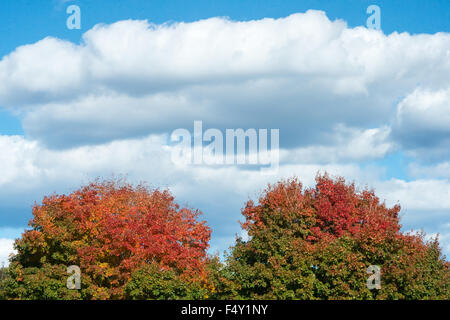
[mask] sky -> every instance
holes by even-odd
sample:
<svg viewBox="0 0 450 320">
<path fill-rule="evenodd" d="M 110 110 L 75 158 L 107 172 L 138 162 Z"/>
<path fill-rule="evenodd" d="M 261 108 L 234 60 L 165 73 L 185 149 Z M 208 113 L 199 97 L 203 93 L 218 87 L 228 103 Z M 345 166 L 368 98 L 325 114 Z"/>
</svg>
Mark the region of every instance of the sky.
<svg viewBox="0 0 450 320">
<path fill-rule="evenodd" d="M 403 230 L 423 230 L 431 237 L 438 234 L 443 251 L 448 257 L 450 249 L 450 2 L 446 0 L 369 0 L 251 1 L 247 0 L 209 1 L 163 1 L 129 0 L 125 1 L 3 0 L 0 4 L 0 178 L 0 262 L 7 263 L 14 239 L 20 236 L 31 217 L 31 206 L 50 193 L 67 193 L 98 177 L 125 176 L 132 183 L 145 181 L 152 187 L 170 188 L 179 203 L 200 209 L 213 230 L 210 252 L 222 252 L 232 245 L 236 235 L 242 235 L 238 221 L 242 220 L 240 211 L 248 199 L 256 199 L 268 183 L 297 175 L 305 186 L 312 186 L 317 172 L 339 175 L 363 188 L 370 187 L 388 205 L 400 204 Z M 267 175 L 254 166 L 197 164 L 181 165 L 171 160 L 174 149 L 169 137 L 174 130 L 184 128 L 192 132 L 195 119 L 202 121 L 204 129 L 279 129 L 279 171 Z M 371 4 L 380 7 L 380 31 L 367 28 L 367 9 Z M 81 29 L 69 29 L 66 22 L 70 15 L 65 11 L 71 4 L 80 7 Z"/>
</svg>

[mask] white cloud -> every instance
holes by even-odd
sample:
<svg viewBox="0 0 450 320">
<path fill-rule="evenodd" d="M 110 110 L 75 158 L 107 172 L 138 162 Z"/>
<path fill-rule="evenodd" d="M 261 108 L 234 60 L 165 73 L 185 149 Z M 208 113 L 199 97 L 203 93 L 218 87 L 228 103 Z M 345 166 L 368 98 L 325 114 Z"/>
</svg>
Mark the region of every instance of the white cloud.
<svg viewBox="0 0 450 320">
<path fill-rule="evenodd" d="M 443 159 L 448 159 L 450 153 L 450 86 L 444 89 L 434 90 L 419 88 L 407 96 L 399 103 L 393 130 L 394 137 L 407 149 L 412 151 L 414 155 L 426 159 L 434 158 Z"/>
<path fill-rule="evenodd" d="M 342 20 L 330 21 L 323 12 L 310 11 L 283 18 L 238 22 L 220 18 L 214 18 L 188 23 L 153 25 L 145 21 L 122 21 L 109 25 L 98 25 L 84 34 L 81 45 L 50 37 L 33 44 L 22 46 L 0 60 L 0 104 L 20 114 L 27 137 L 0 136 L 0 167 L 4 170 L 0 180 L 0 219 L 7 222 L 12 214 L 9 208 L 29 208 L 33 202 L 52 192 L 68 192 L 93 178 L 124 174 L 133 182 L 144 180 L 153 186 L 170 187 L 179 201 L 202 209 L 216 231 L 213 247 L 223 249 L 231 234 L 239 232 L 240 209 L 248 197 L 255 198 L 268 182 L 297 175 L 307 185 L 312 185 L 317 171 L 341 175 L 362 185 L 375 186 L 381 198 L 392 204 L 399 202 L 405 209 L 405 220 L 419 226 L 428 221 L 447 224 L 450 210 L 450 184 L 448 178 L 450 67 L 450 34 L 416 35 L 394 33 L 387 35 L 361 27 L 349 28 Z M 168 133 L 177 128 L 192 130 L 193 120 L 203 120 L 205 128 L 257 128 L 280 129 L 281 165 L 277 176 L 266 177 L 256 170 L 239 167 L 174 166 L 170 160 L 170 147 L 166 145 Z M 378 159 L 399 148 L 409 150 L 414 156 L 432 159 L 438 162 L 425 166 L 412 164 L 409 171 L 419 180 L 407 181 L 395 179 L 381 182 L 382 168 L 362 169 L 359 163 L 366 160 Z"/>
<path fill-rule="evenodd" d="M 450 179 L 450 162 L 446 161 L 448 162 L 443 162 L 433 165 L 424 166 L 416 163 L 412 163 L 409 167 L 409 173 L 411 177 L 416 178 L 420 177 L 423 178 L 443 178 Z"/>
<path fill-rule="evenodd" d="M 8 261 L 10 254 L 16 253 L 15 252 L 13 246 L 14 240 L 12 239 L 0 238 L 0 267 L 3 265 L 8 266 L 9 264 L 9 259 Z"/>
<path fill-rule="evenodd" d="M 409 95 L 399 104 L 397 114 L 397 120 L 400 126 L 406 126 L 411 125 L 422 129 L 442 131 L 449 131 L 450 115 L 450 87 L 437 91 L 432 91 L 421 89 L 417 89 Z"/>
<path fill-rule="evenodd" d="M 34 44 L 20 47 L 0 61 L 0 103 L 21 113 L 27 136 L 57 148 L 101 143 L 121 138 L 141 137 L 151 133 L 169 132 L 176 128 L 191 126 L 193 120 L 203 120 L 206 126 L 218 128 L 279 128 L 284 148 L 307 147 L 317 144 L 323 145 L 338 124 L 361 131 L 385 127 L 393 116 L 396 101 L 415 90 L 419 84 L 434 90 L 449 83 L 450 61 L 450 35 L 445 33 L 431 35 L 385 34 L 361 27 L 349 28 L 343 20 L 330 21 L 322 11 L 309 11 L 278 19 L 266 19 L 243 22 L 214 18 L 188 23 L 154 25 L 144 21 L 127 20 L 108 25 L 98 25 L 84 34 L 82 44 L 78 45 L 54 38 L 47 38 Z M 374 156 L 384 152 L 377 150 Z"/>
<path fill-rule="evenodd" d="M 381 158 L 390 152 L 394 151 L 396 147 L 389 139 L 390 131 L 389 127 L 376 128 L 363 130 L 353 128 L 349 128 L 341 126 L 337 126 L 330 135 L 327 144 L 319 145 L 315 145 L 288 150 L 282 150 L 281 155 L 281 160 L 290 163 L 330 163 L 356 161 Z"/>
<path fill-rule="evenodd" d="M 448 223 L 450 208 L 450 184 L 449 180 L 424 179 L 407 182 L 402 180 L 381 181 L 382 169 L 363 170 L 357 163 L 296 163 L 282 162 L 278 174 L 271 176 L 264 175 L 258 170 L 249 170 L 235 166 L 213 167 L 201 165 L 182 167 L 175 165 L 171 162 L 171 147 L 166 146 L 166 136 L 150 136 L 139 139 L 120 140 L 95 146 L 85 146 L 67 150 L 51 150 L 35 142 L 31 142 L 21 137 L 4 137 L 0 138 L 0 165 L 8 174 L 3 176 L 0 185 L 0 199 L 3 207 L 22 205 L 31 206 L 34 200 L 40 201 L 43 196 L 55 191 L 59 193 L 67 192 L 96 177 L 108 177 L 112 175 L 126 175 L 131 182 L 147 181 L 152 187 L 168 187 L 181 203 L 203 210 L 206 218 L 214 228 L 213 248 L 218 247 L 223 240 L 240 231 L 237 222 L 241 218 L 240 210 L 249 197 L 255 199 L 269 182 L 273 183 L 280 179 L 297 175 L 306 186 L 313 186 L 315 174 L 319 171 L 344 176 L 350 181 L 354 180 L 361 187 L 367 186 L 376 188 L 376 193 L 390 205 L 399 202 L 403 207 L 406 221 L 418 227 L 429 221 Z M 330 148 L 330 159 L 337 159 L 342 155 L 332 154 L 336 151 Z M 5 221 L 11 218 L 7 210 L 0 218 Z M 311 152 L 311 159 L 315 158 Z"/>
<path fill-rule="evenodd" d="M 424 179 L 409 181 L 405 181 L 397 179 L 390 179 L 392 180 L 379 182 L 374 185 L 379 192 L 381 198 L 387 199 L 389 204 L 392 205 L 399 201 L 405 209 L 426 210 L 446 210 L 450 209 L 450 181 L 447 179 Z"/>
</svg>

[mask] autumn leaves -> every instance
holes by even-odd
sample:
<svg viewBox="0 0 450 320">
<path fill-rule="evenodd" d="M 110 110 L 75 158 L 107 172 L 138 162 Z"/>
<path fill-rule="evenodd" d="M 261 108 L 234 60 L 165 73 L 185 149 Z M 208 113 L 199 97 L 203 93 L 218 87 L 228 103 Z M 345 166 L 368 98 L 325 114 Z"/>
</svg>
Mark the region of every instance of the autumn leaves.
<svg viewBox="0 0 450 320">
<path fill-rule="evenodd" d="M 250 237 L 246 240 L 238 238 L 223 260 L 206 254 L 212 230 L 200 219 L 200 211 L 179 206 L 169 191 L 150 189 L 142 185 L 134 186 L 122 181 L 94 182 L 68 195 L 51 195 L 34 206 L 30 228 L 16 242 L 17 255 L 12 258 L 7 277 L 0 282 L 0 297 L 11 299 L 430 299 L 449 299 L 448 263 L 442 255 L 437 240 L 425 241 L 422 234 L 401 233 L 398 215 L 400 207 L 387 208 L 370 190 L 359 190 L 341 178 L 333 179 L 326 175 L 318 175 L 314 188 L 304 188 L 296 178 L 269 185 L 257 202 L 248 201 L 242 211 L 245 220 L 241 224 Z M 73 265 L 79 266 L 82 277 L 79 291 L 66 288 L 66 267 Z M 367 287 L 367 267 L 380 266 L 381 282 L 374 291 Z"/>
</svg>

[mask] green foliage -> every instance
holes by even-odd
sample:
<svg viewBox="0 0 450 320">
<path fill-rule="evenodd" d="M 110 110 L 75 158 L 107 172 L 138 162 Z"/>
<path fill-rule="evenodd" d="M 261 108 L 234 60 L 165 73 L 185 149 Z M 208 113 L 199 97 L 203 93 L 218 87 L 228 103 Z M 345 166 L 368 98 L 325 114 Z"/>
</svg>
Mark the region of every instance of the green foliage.
<svg viewBox="0 0 450 320">
<path fill-rule="evenodd" d="M 8 277 L 4 280 L 2 282 L 0 291 L 4 298 L 12 299 L 29 300 L 40 299 L 38 300 L 71 299 L 80 299 L 79 291 L 74 290 L 67 290 L 65 282 L 61 281 L 61 279 L 67 278 L 65 266 L 45 265 L 41 268 L 32 267 L 28 268 L 24 268 L 16 262 L 13 262 L 8 269 Z"/>
<path fill-rule="evenodd" d="M 125 298 L 135 300 L 177 300 L 200 299 L 208 298 L 208 290 L 198 282 L 190 282 L 189 279 L 183 279 L 181 275 L 177 274 L 172 270 L 163 270 L 158 265 L 150 264 L 133 273 L 131 278 L 125 287 Z"/>
<path fill-rule="evenodd" d="M 6 300 L 7 298 L 6 292 L 5 289 L 10 277 L 9 278 L 8 268 L 4 267 L 1 267 L 0 270 L 0 300 Z"/>
<path fill-rule="evenodd" d="M 325 175 L 317 177 L 317 187 L 304 190 L 297 180 L 288 180 L 269 187 L 260 198 L 258 205 L 249 200 L 242 213 L 246 219 L 242 225 L 251 239 L 247 241 L 238 238 L 223 267 L 214 269 L 221 282 L 217 296 L 236 299 L 450 299 L 449 265 L 441 254 L 437 239 L 426 242 L 423 234 L 402 234 L 397 215 L 400 207 L 386 208 L 371 191 L 358 192 L 353 184 L 346 184 L 342 177 L 334 180 Z M 371 265 L 381 266 L 381 289 L 368 289 L 366 284 L 368 279 L 367 268 Z"/>
<path fill-rule="evenodd" d="M 216 257 L 207 257 L 206 252 L 210 232 L 205 223 L 196 221 L 198 213 L 177 206 L 169 193 L 151 192 L 144 188 L 133 189 L 129 185 L 119 189 L 113 184 L 90 185 L 69 196 L 53 196 L 44 200 L 42 205 L 35 205 L 31 231 L 25 232 L 15 245 L 18 252 L 0 278 L 0 299 L 343 299 L 450 299 L 449 264 L 442 255 L 437 238 L 426 241 L 423 233 L 410 234 L 401 232 L 398 215 L 400 207 L 387 208 L 370 190 L 357 191 L 353 184 L 348 184 L 342 178 L 332 179 L 326 175 L 318 176 L 315 188 L 304 189 L 296 179 L 280 182 L 267 188 L 256 203 L 250 200 L 242 210 L 245 220 L 241 225 L 248 234 L 248 240 L 238 238 L 223 263 Z M 80 265 L 82 272 L 81 290 L 66 289 L 67 265 Z M 367 268 L 372 265 L 381 266 L 381 288 L 370 290 L 367 286 Z"/>
</svg>

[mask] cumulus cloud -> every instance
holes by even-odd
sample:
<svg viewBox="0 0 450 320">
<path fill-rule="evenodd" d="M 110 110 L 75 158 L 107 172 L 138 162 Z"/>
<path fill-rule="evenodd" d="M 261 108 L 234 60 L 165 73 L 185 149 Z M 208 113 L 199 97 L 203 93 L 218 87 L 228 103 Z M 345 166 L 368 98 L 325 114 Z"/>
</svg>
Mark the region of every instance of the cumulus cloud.
<svg viewBox="0 0 450 320">
<path fill-rule="evenodd" d="M 0 238 L 0 267 L 4 265 L 4 266 L 8 266 L 9 264 L 9 258 L 10 254 L 14 254 L 15 252 L 13 248 L 13 246 L 14 240 L 12 239 Z"/>
<path fill-rule="evenodd" d="M 409 168 L 408 168 L 410 176 L 414 178 L 443 178 L 450 179 L 450 162 L 446 161 L 447 162 L 442 162 L 437 164 L 431 165 L 426 166 L 415 163 L 410 164 Z"/>
<path fill-rule="evenodd" d="M 396 148 L 395 144 L 389 140 L 390 132 L 390 128 L 386 126 L 381 128 L 375 128 L 363 130 L 341 126 L 337 126 L 330 134 L 326 144 L 318 144 L 310 146 L 286 150 L 282 150 L 281 157 L 282 161 L 293 163 L 339 163 L 349 161 L 358 161 L 381 158 L 390 152 L 394 151 Z"/>
<path fill-rule="evenodd" d="M 126 20 L 107 25 L 98 25 L 84 34 L 80 45 L 50 37 L 33 44 L 21 46 L 0 60 L 0 104 L 20 116 L 26 136 L 0 136 L 0 165 L 4 171 L 0 179 L 0 217 L 3 221 L 25 221 L 30 217 L 30 205 L 46 194 L 67 192 L 98 176 L 127 175 L 131 182 L 147 181 L 150 185 L 170 188 L 181 203 L 200 208 L 214 229 L 212 248 L 222 250 L 233 241 L 230 235 L 239 232 L 240 209 L 249 197 L 255 198 L 267 183 L 296 175 L 307 185 L 313 185 L 316 172 L 328 172 L 376 189 L 378 194 L 390 205 L 398 202 L 403 205 L 406 224 L 416 227 L 423 224 L 430 233 L 439 231 L 429 221 L 448 222 L 450 184 L 448 171 L 450 78 L 450 33 L 411 35 L 407 33 L 386 34 L 361 27 L 349 28 L 343 20 L 330 21 L 323 12 L 313 10 L 279 19 L 265 19 L 241 22 L 220 18 L 212 18 L 195 22 L 155 25 L 145 21 Z M 255 128 L 280 129 L 280 167 L 277 174 L 268 177 L 253 168 L 234 166 L 179 166 L 172 163 L 168 134 L 177 127 L 192 130 L 193 120 L 203 120 L 204 129 Z M 365 160 L 379 159 L 396 150 L 405 150 L 415 157 L 434 162 L 425 164 L 411 163 L 409 171 L 414 181 L 394 179 L 382 182 L 383 167 L 361 167 Z M 10 237 L 1 235 L 1 247 L 10 248 Z M 24 219 L 14 220 L 16 214 Z"/>
<path fill-rule="evenodd" d="M 432 90 L 420 88 L 416 89 L 399 103 L 393 128 L 393 135 L 407 150 L 411 151 L 414 155 L 424 159 L 448 159 L 450 156 L 450 86 L 446 88 L 438 90 Z"/>
<path fill-rule="evenodd" d="M 403 207 L 411 209 L 428 210 L 445 210 L 450 208 L 450 182 L 445 179 L 422 179 L 410 181 L 409 182 L 397 179 L 392 179 L 392 180 L 376 183 L 375 186 L 380 192 L 381 197 L 388 199 L 391 205 L 397 202 L 403 203 Z"/>
<path fill-rule="evenodd" d="M 108 177 L 113 174 L 127 176 L 131 182 L 147 181 L 150 186 L 168 188 L 174 193 L 180 203 L 201 209 L 214 230 L 212 247 L 224 249 L 232 243 L 231 235 L 239 232 L 240 228 L 237 222 L 241 218 L 240 210 L 249 198 L 255 199 L 268 183 L 273 183 L 283 178 L 298 176 L 305 186 L 312 186 L 317 172 L 325 172 L 346 177 L 350 181 L 354 180 L 361 187 L 375 187 L 382 200 L 392 205 L 398 202 L 404 206 L 406 221 L 412 225 L 429 220 L 449 221 L 445 213 L 450 210 L 450 184 L 449 180 L 423 179 L 409 182 L 401 180 L 380 181 L 382 169 L 364 170 L 356 162 L 348 161 L 344 163 L 307 163 L 282 161 L 278 172 L 271 176 L 264 175 L 258 170 L 233 166 L 224 166 L 218 167 L 203 165 L 180 166 L 171 162 L 172 147 L 167 144 L 167 135 L 151 135 L 141 138 L 115 141 L 93 146 L 85 146 L 64 150 L 54 150 L 22 137 L 3 136 L 0 140 L 0 166 L 7 169 L 8 174 L 3 176 L 0 185 L 0 200 L 3 207 L 25 205 L 29 208 L 33 201 L 40 201 L 44 195 L 54 192 L 61 193 L 68 192 L 96 177 Z M 341 155 L 339 150 L 329 149 L 330 159 L 339 159 Z M 4 222 L 11 218 L 11 211 L 0 212 L 0 219 Z M 363 132 L 362 136 L 366 138 L 374 135 L 378 132 Z M 31 217 L 28 208 L 24 222 Z M 229 240 L 226 247 L 222 245 Z"/>
<path fill-rule="evenodd" d="M 443 33 L 431 35 L 385 34 L 361 27 L 349 28 L 343 20 L 330 21 L 323 12 L 311 10 L 279 19 L 265 19 L 242 22 L 213 18 L 194 22 L 156 25 L 143 21 L 126 20 L 109 25 L 98 25 L 84 34 L 80 45 L 50 37 L 33 44 L 19 47 L 0 61 L 0 103 L 21 113 L 27 136 L 54 148 L 64 148 L 88 144 L 99 144 L 121 138 L 141 137 L 153 133 L 169 132 L 176 128 L 190 126 L 194 120 L 203 120 L 207 126 L 218 128 L 280 128 L 282 145 L 290 148 L 305 147 L 326 143 L 337 124 L 360 130 L 383 127 L 391 120 L 397 100 L 416 89 L 419 84 L 435 88 L 449 83 L 450 61 L 450 35 Z"/>
</svg>

